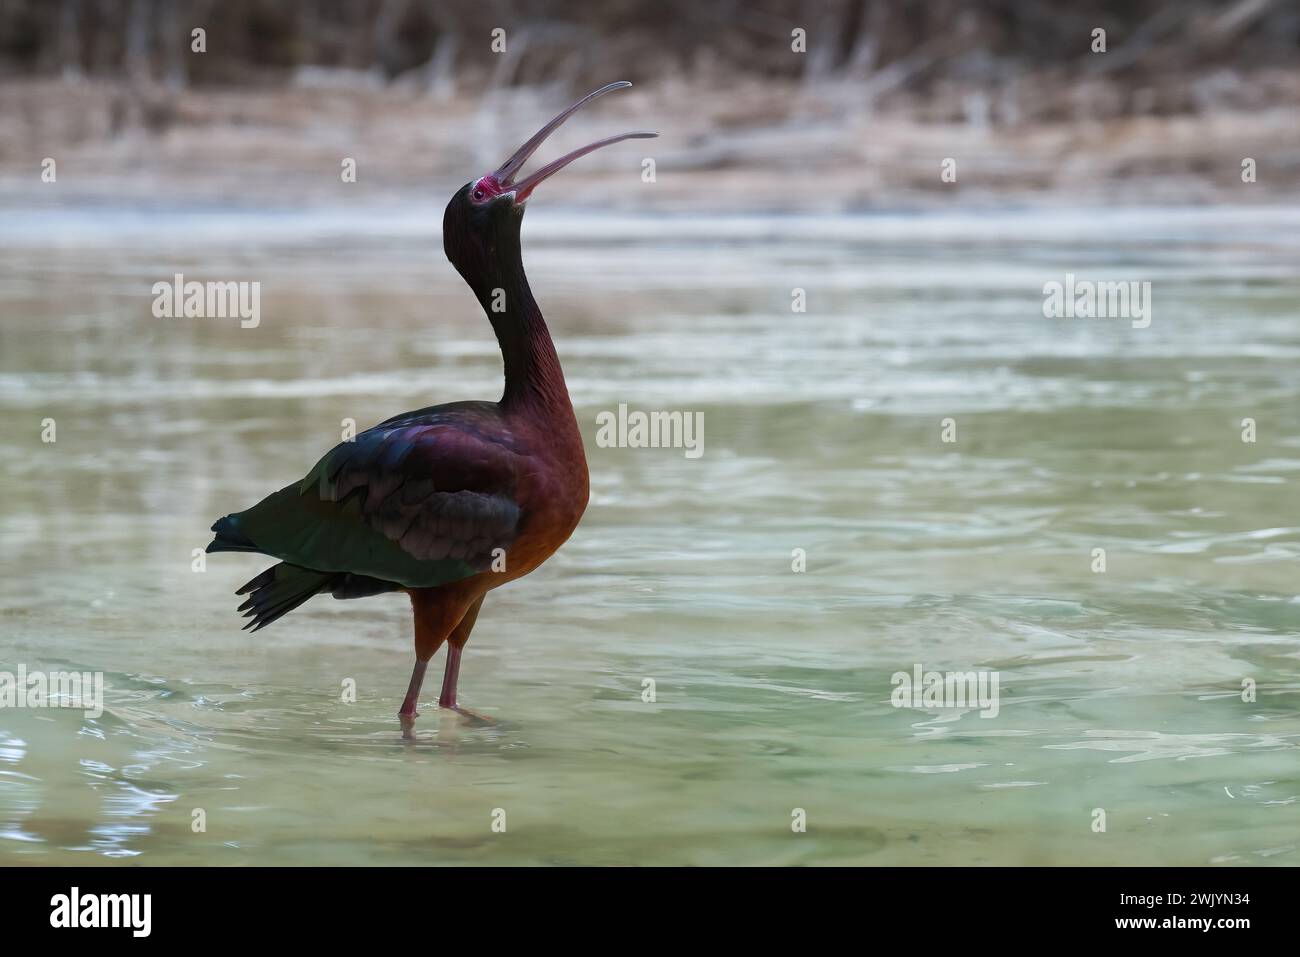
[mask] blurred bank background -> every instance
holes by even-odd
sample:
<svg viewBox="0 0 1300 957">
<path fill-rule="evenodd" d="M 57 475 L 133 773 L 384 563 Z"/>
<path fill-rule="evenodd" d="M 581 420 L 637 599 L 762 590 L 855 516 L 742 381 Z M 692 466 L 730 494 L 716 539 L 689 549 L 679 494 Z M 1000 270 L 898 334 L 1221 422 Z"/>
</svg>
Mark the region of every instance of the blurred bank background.
<svg viewBox="0 0 1300 957">
<path fill-rule="evenodd" d="M 105 713 L 0 708 L 0 863 L 283 864 L 1296 864 L 1300 743 L 1300 205 L 1300 7 L 1287 0 L 1192 2 L 537 2 L 434 0 L 0 0 L 0 669 L 103 671 Z M 486 320 L 441 253 L 441 210 L 453 189 L 490 169 L 575 96 L 619 78 L 637 84 L 581 111 L 535 157 L 539 163 L 606 134 L 652 127 L 663 135 L 594 153 L 537 189 L 523 226 L 524 261 L 562 359 L 591 464 L 592 502 L 575 536 L 548 564 L 486 600 L 460 674 L 462 702 L 497 723 L 465 727 L 425 702 L 417 743 L 400 743 L 395 717 L 411 666 L 410 613 L 402 596 L 310 603 L 254 637 L 240 631 L 234 590 L 266 564 L 248 555 L 200 556 L 213 520 L 301 477 L 353 419 L 362 429 L 408 408 L 499 395 L 502 363 Z M 704 452 L 597 447 L 596 416 L 619 407 L 702 413 Z M 1067 279 L 1151 283 L 1150 322 L 1045 319 L 1043 287 Z M 893 708 L 891 675 L 916 669 L 997 672 L 999 712 Z M 154 318 L 152 286 L 185 280 L 260 282 L 261 321 Z M 508 810 L 509 834 L 491 833 L 492 809 Z"/>
<path fill-rule="evenodd" d="M 71 195 L 147 196 L 184 171 L 187 195 L 219 202 L 324 201 L 341 155 L 356 157 L 363 172 L 348 198 L 421 196 L 464 181 L 463 168 L 495 163 L 546 109 L 613 79 L 630 79 L 636 90 L 571 123 L 582 131 L 630 117 L 658 124 L 665 136 L 652 147 L 662 177 L 653 192 L 560 183 L 552 191 L 579 202 L 662 209 L 851 210 L 959 202 L 998 203 L 1065 197 L 1076 202 L 1202 202 L 1230 192 L 1235 201 L 1259 202 L 1294 192 L 1300 180 L 1300 10 L 1285 0 L 1085 2 L 856 0 L 725 2 L 615 0 L 597 5 L 416 0 L 1 0 L 0 25 L 0 197 L 27 197 L 32 166 L 56 151 L 68 170 L 64 188 L 31 196 L 46 203 Z M 1254 151 L 1270 159 L 1253 190 L 1240 191 L 1240 159 Z M 956 184 L 941 184 L 936 168 L 944 156 L 959 159 Z M 588 160 L 589 175 L 614 168 L 615 156 Z M 191 52 L 195 28 L 205 30 L 205 53 Z M 1105 30 L 1105 53 L 1094 52 L 1096 29 Z"/>
</svg>

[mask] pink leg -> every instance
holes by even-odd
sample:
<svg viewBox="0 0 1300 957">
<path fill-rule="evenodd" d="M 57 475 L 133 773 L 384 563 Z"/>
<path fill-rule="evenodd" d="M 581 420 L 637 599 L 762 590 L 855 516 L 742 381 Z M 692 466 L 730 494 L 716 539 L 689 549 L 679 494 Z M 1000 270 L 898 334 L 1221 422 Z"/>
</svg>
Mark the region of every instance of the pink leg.
<svg viewBox="0 0 1300 957">
<path fill-rule="evenodd" d="M 417 709 L 418 699 L 428 662 L 417 660 L 413 669 L 407 694 L 399 711 L 399 720 L 404 732 L 410 735 L 413 731 L 415 719 L 418 715 Z"/>
<path fill-rule="evenodd" d="M 449 642 L 447 646 L 448 651 L 443 684 L 439 704 L 442 708 L 457 709 L 456 691 L 461 653 L 461 648 Z"/>
<path fill-rule="evenodd" d="M 439 703 L 440 707 L 465 713 L 457 704 L 457 683 L 461 656 L 463 648 L 475 623 L 484 598 L 480 596 L 468 609 L 457 626 L 448 637 L 446 643 L 448 652 L 443 684 Z"/>
</svg>

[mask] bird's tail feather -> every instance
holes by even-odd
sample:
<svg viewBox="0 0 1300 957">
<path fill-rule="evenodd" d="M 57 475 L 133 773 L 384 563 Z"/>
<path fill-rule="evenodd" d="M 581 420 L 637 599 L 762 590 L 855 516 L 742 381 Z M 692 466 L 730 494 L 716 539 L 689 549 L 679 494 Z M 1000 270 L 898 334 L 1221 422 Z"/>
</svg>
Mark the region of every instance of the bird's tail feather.
<svg viewBox="0 0 1300 957">
<path fill-rule="evenodd" d="M 241 587 L 235 594 L 249 596 L 238 609 L 251 619 L 244 627 L 255 632 L 277 620 L 319 593 L 330 588 L 337 574 L 317 571 L 285 563 L 280 563 L 266 570 Z"/>
<path fill-rule="evenodd" d="M 206 547 L 206 552 L 210 553 L 219 552 L 261 552 L 259 548 L 238 528 L 238 515 L 228 515 L 214 523 L 211 529 L 215 534 L 214 540 Z"/>
</svg>

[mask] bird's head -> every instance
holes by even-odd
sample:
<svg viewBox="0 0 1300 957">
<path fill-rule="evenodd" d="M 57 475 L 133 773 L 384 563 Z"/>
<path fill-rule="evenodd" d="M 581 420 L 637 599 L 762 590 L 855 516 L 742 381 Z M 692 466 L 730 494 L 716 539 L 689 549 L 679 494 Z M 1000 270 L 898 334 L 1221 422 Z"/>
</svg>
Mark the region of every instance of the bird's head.
<svg viewBox="0 0 1300 957">
<path fill-rule="evenodd" d="M 624 133 L 597 141 L 567 154 L 520 180 L 515 179 L 521 168 L 542 143 L 570 116 L 588 102 L 608 92 L 632 86 L 626 80 L 605 86 L 585 96 L 553 118 L 527 141 L 499 168 L 465 185 L 452 198 L 446 208 L 443 227 L 444 249 L 450 261 L 471 285 L 492 271 L 503 253 L 518 253 L 519 228 L 525 205 L 536 186 L 577 159 L 600 148 L 629 139 L 656 137 L 658 133 L 645 131 Z"/>
</svg>

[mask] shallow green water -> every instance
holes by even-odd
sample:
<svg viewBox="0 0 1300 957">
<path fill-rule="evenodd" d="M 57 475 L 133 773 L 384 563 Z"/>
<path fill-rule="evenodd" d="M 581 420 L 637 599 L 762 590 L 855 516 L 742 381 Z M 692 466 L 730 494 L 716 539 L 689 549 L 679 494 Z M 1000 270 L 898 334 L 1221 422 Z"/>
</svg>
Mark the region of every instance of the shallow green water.
<svg viewBox="0 0 1300 957">
<path fill-rule="evenodd" d="M 593 502 L 574 539 L 539 573 L 490 595 L 464 658 L 462 699 L 496 724 L 481 727 L 437 713 L 431 676 L 416 743 L 401 742 L 395 717 L 412 661 L 409 611 L 400 595 L 349 603 L 318 599 L 254 637 L 240 631 L 233 590 L 267 563 L 248 556 L 213 556 L 201 574 L 190 566 L 211 521 L 302 475 L 352 416 L 362 428 L 409 407 L 499 394 L 499 362 L 488 326 L 441 256 L 433 207 L 358 216 L 162 210 L 152 214 L 31 212 L 0 217 L 0 537 L 0 668 L 104 671 L 106 713 L 0 707 L 0 863 L 194 864 L 638 864 L 1300 864 L 1300 348 L 1300 211 L 1140 211 L 691 221 L 530 213 L 524 248 L 535 291 L 551 321 L 589 447 Z M 1043 319 L 1041 286 L 1066 274 L 1153 282 L 1153 323 Z M 178 271 L 190 278 L 261 281 L 261 325 L 152 317 L 150 285 Z M 893 708 L 890 676 L 917 666 L 998 672 L 1000 711 Z M 705 450 L 596 448 L 596 414 L 618 406 L 703 412 Z M 40 442 L 43 418 L 57 420 L 57 443 Z M 807 312 L 790 311 L 793 288 L 806 289 Z M 1256 420 L 1257 442 L 1242 443 L 1242 419 Z M 952 417 L 958 441 L 941 442 L 941 420 Z M 1092 572 L 1093 548 L 1106 549 L 1106 572 Z M 792 832 L 793 809 L 806 811 L 807 833 Z M 806 550 L 806 572 L 791 571 L 793 549 Z"/>
</svg>

